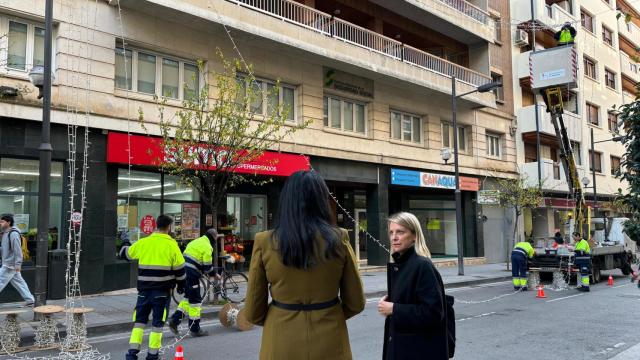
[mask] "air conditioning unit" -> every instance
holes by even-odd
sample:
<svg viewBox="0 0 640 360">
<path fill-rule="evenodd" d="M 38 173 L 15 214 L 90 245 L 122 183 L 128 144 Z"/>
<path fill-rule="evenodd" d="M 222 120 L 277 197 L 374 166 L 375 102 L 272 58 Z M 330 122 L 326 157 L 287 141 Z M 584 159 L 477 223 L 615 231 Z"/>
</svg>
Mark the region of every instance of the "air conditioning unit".
<svg viewBox="0 0 640 360">
<path fill-rule="evenodd" d="M 528 33 L 525 31 L 520 29 L 516 29 L 515 36 L 515 45 L 520 47 L 525 46 L 529 44 Z"/>
</svg>

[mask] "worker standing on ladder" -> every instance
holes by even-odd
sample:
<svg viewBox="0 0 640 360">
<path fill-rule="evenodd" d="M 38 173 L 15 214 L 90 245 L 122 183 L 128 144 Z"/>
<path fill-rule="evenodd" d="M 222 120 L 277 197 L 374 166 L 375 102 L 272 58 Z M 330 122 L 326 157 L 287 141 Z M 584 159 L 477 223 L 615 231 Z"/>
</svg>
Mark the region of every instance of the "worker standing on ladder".
<svg viewBox="0 0 640 360">
<path fill-rule="evenodd" d="M 512 279 L 515 291 L 520 291 L 518 290 L 527 291 L 527 281 L 528 277 L 527 273 L 528 265 L 528 259 L 534 257 L 534 249 L 529 241 L 517 242 L 511 254 L 512 270 Z"/>
<path fill-rule="evenodd" d="M 579 232 L 574 232 L 573 237 L 575 244 L 575 249 L 574 247 L 575 255 L 574 262 L 579 271 L 577 275 L 577 291 L 590 292 L 589 283 L 589 279 L 591 271 L 591 264 L 590 247 L 587 240 L 583 239 Z"/>
</svg>

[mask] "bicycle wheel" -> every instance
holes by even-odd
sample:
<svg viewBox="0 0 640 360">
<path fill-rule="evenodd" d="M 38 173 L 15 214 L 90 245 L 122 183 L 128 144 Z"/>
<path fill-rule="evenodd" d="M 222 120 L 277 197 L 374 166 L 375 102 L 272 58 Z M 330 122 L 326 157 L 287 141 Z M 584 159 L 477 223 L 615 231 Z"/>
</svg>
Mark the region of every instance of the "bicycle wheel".
<svg viewBox="0 0 640 360">
<path fill-rule="evenodd" d="M 225 273 L 223 282 L 222 291 L 222 296 L 227 300 L 233 303 L 240 303 L 244 301 L 246 296 L 246 292 L 248 283 L 248 279 L 246 275 L 242 273 L 235 272 L 233 273 Z"/>
<path fill-rule="evenodd" d="M 207 277 L 205 276 L 204 276 L 200 278 L 200 291 L 202 299 L 204 303 L 207 303 L 211 301 L 211 295 L 209 292 L 210 283 Z"/>
</svg>

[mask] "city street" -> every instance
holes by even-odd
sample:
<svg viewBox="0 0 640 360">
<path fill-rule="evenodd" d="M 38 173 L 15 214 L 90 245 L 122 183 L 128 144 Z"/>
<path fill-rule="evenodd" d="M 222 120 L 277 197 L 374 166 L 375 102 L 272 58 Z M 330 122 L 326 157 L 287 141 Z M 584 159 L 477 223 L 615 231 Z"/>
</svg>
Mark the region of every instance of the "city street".
<svg viewBox="0 0 640 360">
<path fill-rule="evenodd" d="M 604 283 L 593 286 L 590 293 L 580 293 L 575 290 L 556 291 L 546 290 L 547 299 L 538 299 L 535 292 L 519 293 L 481 304 L 464 304 L 460 302 L 455 305 L 458 336 L 455 359 L 487 360 L 492 359 L 528 360 L 533 359 L 605 359 L 624 360 L 640 358 L 640 339 L 637 335 L 638 318 L 636 310 L 640 300 L 640 290 L 628 281 L 628 277 L 617 276 L 613 289 Z M 212 335 L 198 339 L 185 339 L 182 343 L 185 349 L 185 359 L 256 359 L 259 350 L 261 330 L 257 328 L 251 331 L 243 332 L 222 327 L 218 321 L 210 321 L 204 326 Z M 369 298 L 364 312 L 348 322 L 354 359 L 364 360 L 381 358 L 384 319 L 376 313 L 377 298 Z M 510 282 L 499 283 L 452 289 L 446 291 L 460 300 L 479 301 L 510 293 L 512 289 Z M 121 333 L 91 339 L 91 343 L 103 353 L 110 352 L 113 359 L 121 358 L 127 346 L 128 333 Z M 174 337 L 166 331 L 164 344 L 170 344 Z M 172 359 L 173 353 L 173 349 L 167 351 L 164 359 Z"/>
</svg>

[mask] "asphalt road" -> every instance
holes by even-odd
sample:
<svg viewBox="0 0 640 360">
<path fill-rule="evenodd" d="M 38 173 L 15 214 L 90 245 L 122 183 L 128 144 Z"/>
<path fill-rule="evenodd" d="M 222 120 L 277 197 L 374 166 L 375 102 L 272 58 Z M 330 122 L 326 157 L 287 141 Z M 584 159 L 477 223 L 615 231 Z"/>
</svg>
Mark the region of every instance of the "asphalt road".
<svg viewBox="0 0 640 360">
<path fill-rule="evenodd" d="M 512 285 L 508 282 L 447 290 L 459 300 L 455 306 L 458 338 L 455 359 L 489 360 L 500 359 L 521 360 L 590 359 L 635 360 L 640 359 L 640 338 L 637 331 L 640 320 L 637 310 L 640 304 L 640 290 L 628 281 L 628 277 L 616 276 L 616 282 L 613 288 L 603 284 L 594 285 L 590 293 L 580 293 L 575 290 L 554 291 L 546 290 L 547 299 L 538 299 L 534 291 L 505 296 L 495 300 L 477 304 L 464 304 L 463 300 L 480 301 L 511 293 Z M 187 338 L 181 342 L 185 349 L 185 360 L 208 359 L 257 359 L 260 345 L 261 328 L 256 328 L 247 332 L 224 328 L 216 321 L 208 321 L 204 326 L 212 335 L 196 339 Z M 365 311 L 348 322 L 354 360 L 380 359 L 382 349 L 383 319 L 376 312 L 376 299 L 369 299 Z M 114 334 L 90 339 L 91 344 L 102 353 L 110 353 L 112 359 L 123 359 L 128 344 L 128 334 Z M 174 340 L 170 333 L 165 333 L 165 344 L 171 344 Z M 166 352 L 164 359 L 173 359 L 173 348 Z"/>
</svg>

